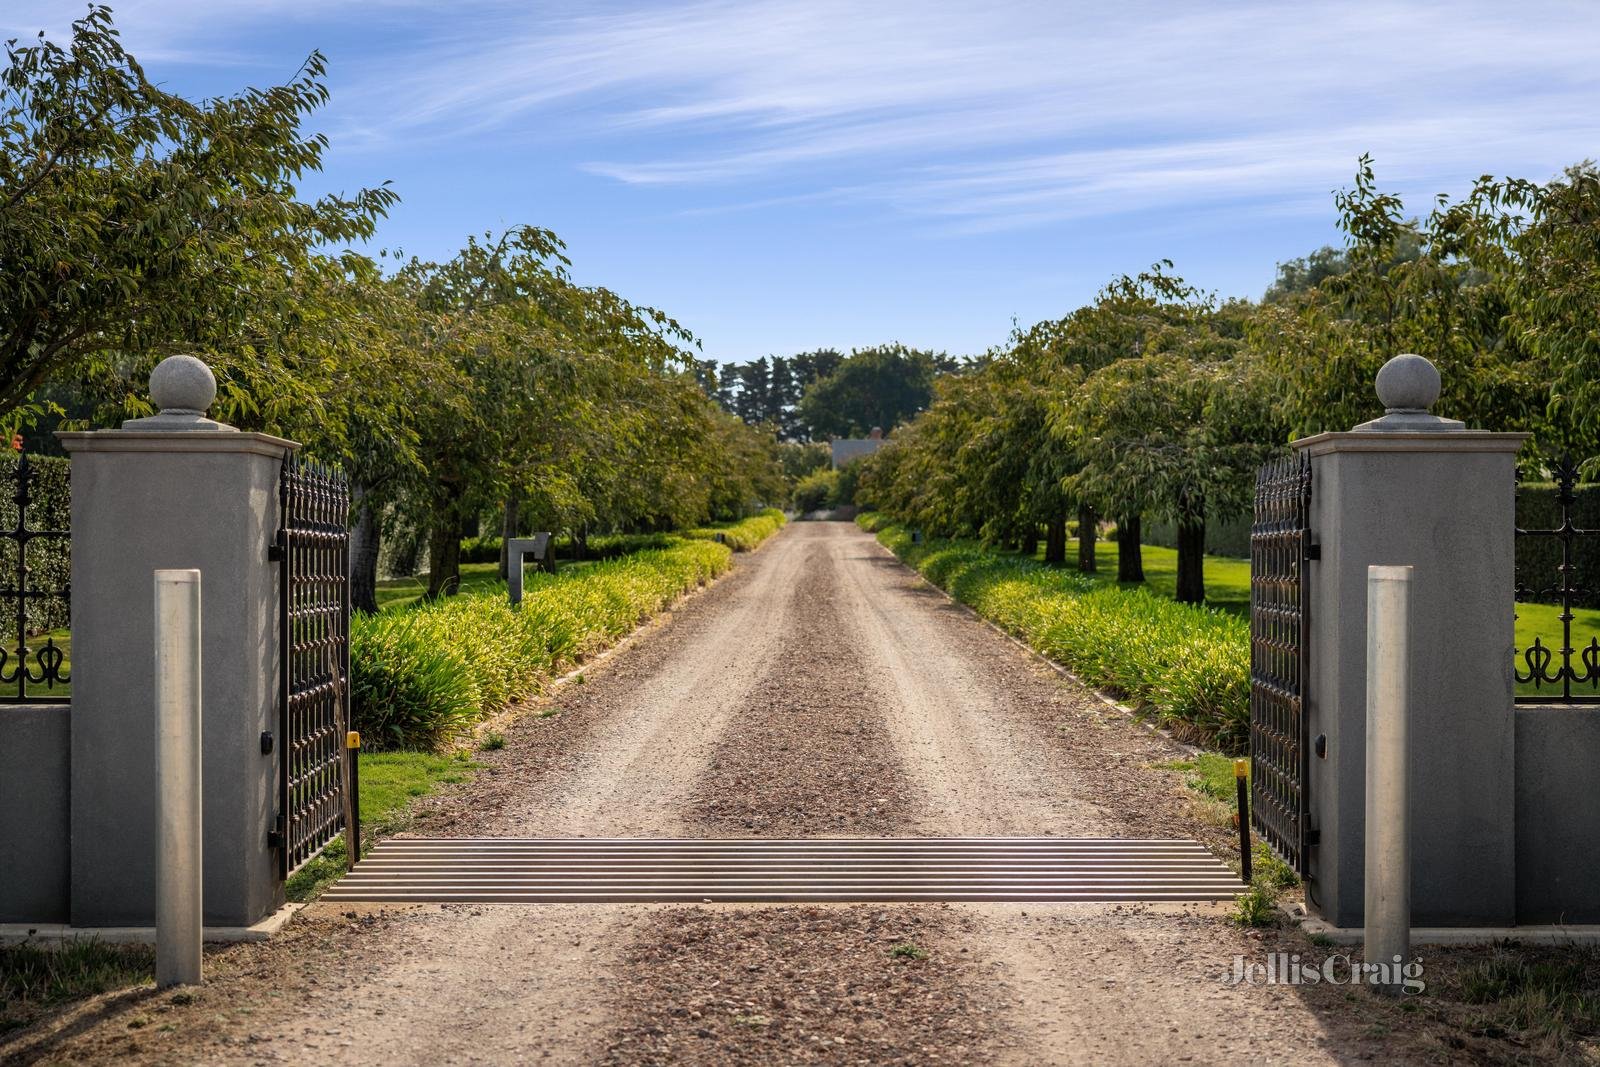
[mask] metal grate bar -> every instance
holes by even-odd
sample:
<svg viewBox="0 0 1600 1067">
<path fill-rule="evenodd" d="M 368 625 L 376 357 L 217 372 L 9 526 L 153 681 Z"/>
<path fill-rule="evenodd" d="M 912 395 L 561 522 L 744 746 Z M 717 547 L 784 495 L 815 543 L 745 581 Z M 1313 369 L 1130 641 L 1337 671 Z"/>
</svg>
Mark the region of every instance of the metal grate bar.
<svg viewBox="0 0 1600 1067">
<path fill-rule="evenodd" d="M 529 903 L 688 902 L 1147 901 L 1209 901 L 1230 899 L 1242 889 L 1238 876 L 1196 841 L 1022 838 L 751 839 L 452 839 L 391 839 L 379 844 L 356 869 L 322 896 L 327 901 Z"/>
</svg>

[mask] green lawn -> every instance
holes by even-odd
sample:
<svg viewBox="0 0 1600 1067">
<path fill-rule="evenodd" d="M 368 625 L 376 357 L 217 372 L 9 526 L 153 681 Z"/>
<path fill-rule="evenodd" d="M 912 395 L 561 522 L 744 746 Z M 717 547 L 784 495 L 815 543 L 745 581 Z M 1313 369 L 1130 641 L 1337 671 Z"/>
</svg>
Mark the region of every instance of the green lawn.
<svg viewBox="0 0 1600 1067">
<path fill-rule="evenodd" d="M 1205 582 L 1208 605 L 1246 616 L 1249 611 L 1249 590 L 1250 568 L 1248 560 L 1209 556 L 1205 560 Z M 1175 549 L 1147 545 L 1142 547 L 1142 561 L 1147 585 L 1154 591 L 1168 597 L 1174 596 L 1176 588 L 1177 554 Z M 1096 556 L 1097 571 L 1094 577 L 1109 584 L 1115 584 L 1119 554 L 1116 542 L 1097 542 Z M 1076 542 L 1069 542 L 1069 566 L 1076 566 Z"/>
<path fill-rule="evenodd" d="M 408 807 L 412 801 L 429 793 L 439 785 L 464 781 L 481 766 L 465 750 L 451 755 L 411 752 L 363 752 L 360 757 L 359 806 L 364 839 L 369 843 L 374 837 L 392 834 L 404 824 Z M 286 887 L 286 896 L 292 901 L 312 900 L 324 888 L 343 874 L 346 868 L 346 851 L 344 841 L 340 836 L 290 879 Z"/>
<path fill-rule="evenodd" d="M 1249 612 L 1249 560 L 1207 555 L 1205 563 L 1205 583 L 1208 603 L 1214 607 L 1244 615 Z M 1517 649 L 1526 649 L 1537 636 L 1548 647 L 1559 649 L 1561 642 L 1560 608 L 1556 605 L 1520 603 L 1516 606 L 1515 640 Z M 1169 597 L 1174 594 L 1176 581 L 1176 550 L 1147 544 L 1142 550 L 1146 582 L 1151 589 Z M 1600 637 L 1600 609 L 1574 609 L 1573 646 L 1581 651 L 1592 638 Z M 1114 583 L 1118 555 L 1116 542 L 1098 542 L 1096 580 Z M 1531 695 L 1540 691 L 1530 685 L 1519 685 L 1518 694 Z M 1075 542 L 1069 542 L 1069 566 L 1075 566 Z"/>
<path fill-rule="evenodd" d="M 376 595 L 380 611 L 398 609 L 417 603 L 427 590 L 427 574 L 414 577 L 385 580 L 377 583 Z M 504 596 L 507 584 L 498 577 L 498 564 L 494 562 L 482 563 L 464 563 L 460 565 L 461 583 L 459 589 L 461 593 L 498 592 Z M 592 561 L 563 561 L 559 563 L 560 572 L 566 572 L 592 565 Z"/>
<path fill-rule="evenodd" d="M 38 634 L 27 637 L 26 642 L 30 652 L 27 663 L 30 672 L 37 674 L 41 671 L 35 655 L 45 646 L 47 638 L 53 639 L 55 646 L 62 651 L 64 657 L 60 670 L 69 680 L 51 687 L 41 683 L 28 683 L 27 692 L 31 697 L 65 698 L 71 696 L 71 674 L 72 642 L 70 630 L 58 629 L 47 634 Z M 16 665 L 13 647 L 8 644 L 5 650 L 8 655 L 7 670 L 14 670 Z M 5 687 L 8 694 L 16 693 L 16 685 L 14 681 Z"/>
<path fill-rule="evenodd" d="M 411 605 L 420 600 L 427 588 L 427 574 L 414 577 L 393 579 L 377 582 L 376 596 L 380 610 L 391 610 Z M 497 588 L 504 591 L 506 585 L 498 576 L 498 564 L 493 562 L 483 563 L 464 563 L 460 565 L 461 580 L 460 591 L 464 593 L 491 591 Z"/>
</svg>

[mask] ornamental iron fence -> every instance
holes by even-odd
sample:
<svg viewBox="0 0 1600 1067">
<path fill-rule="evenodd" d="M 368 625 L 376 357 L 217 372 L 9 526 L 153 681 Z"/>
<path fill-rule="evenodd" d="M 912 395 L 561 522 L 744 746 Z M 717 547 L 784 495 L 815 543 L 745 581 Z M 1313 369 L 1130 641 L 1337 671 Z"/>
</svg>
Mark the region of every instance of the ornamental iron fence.
<svg viewBox="0 0 1600 1067">
<path fill-rule="evenodd" d="M 55 459 L 36 460 L 23 452 L 10 461 L 0 460 L 0 607 L 8 632 L 0 646 L 0 703 L 62 703 L 70 701 L 70 640 L 67 630 L 70 620 L 70 487 L 68 461 Z"/>
<path fill-rule="evenodd" d="M 1519 603 L 1538 602 L 1560 605 L 1561 645 L 1552 649 L 1537 634 L 1529 646 L 1514 651 L 1513 676 L 1519 687 L 1531 687 L 1533 692 L 1519 692 L 1515 698 L 1518 703 L 1600 703 L 1600 637 L 1592 636 L 1583 648 L 1575 648 L 1573 635 L 1574 609 L 1593 595 L 1579 583 L 1577 561 L 1580 539 L 1600 536 L 1600 530 L 1580 528 L 1575 521 L 1579 466 L 1568 456 L 1553 463 L 1550 473 L 1555 484 L 1556 521 L 1551 528 L 1524 528 L 1519 522 L 1514 531 L 1519 544 L 1525 539 L 1549 539 L 1559 554 L 1553 573 L 1530 581 L 1520 567 L 1516 577 L 1515 598 Z"/>
</svg>

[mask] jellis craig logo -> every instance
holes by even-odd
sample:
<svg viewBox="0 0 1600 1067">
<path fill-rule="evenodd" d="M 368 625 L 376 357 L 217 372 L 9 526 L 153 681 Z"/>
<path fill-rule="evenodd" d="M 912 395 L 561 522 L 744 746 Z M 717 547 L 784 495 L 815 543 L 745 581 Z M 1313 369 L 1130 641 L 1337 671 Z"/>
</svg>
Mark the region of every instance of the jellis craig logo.
<svg viewBox="0 0 1600 1067">
<path fill-rule="evenodd" d="M 1253 960 L 1241 955 L 1234 957 L 1231 971 L 1225 978 L 1227 985 L 1368 985 L 1400 988 L 1408 994 L 1420 993 L 1427 987 L 1423 979 L 1423 961 L 1419 958 L 1407 962 L 1397 955 L 1389 961 L 1367 962 L 1350 956 L 1335 954 L 1318 961 L 1303 961 L 1299 954 L 1271 953 L 1263 960 Z"/>
</svg>

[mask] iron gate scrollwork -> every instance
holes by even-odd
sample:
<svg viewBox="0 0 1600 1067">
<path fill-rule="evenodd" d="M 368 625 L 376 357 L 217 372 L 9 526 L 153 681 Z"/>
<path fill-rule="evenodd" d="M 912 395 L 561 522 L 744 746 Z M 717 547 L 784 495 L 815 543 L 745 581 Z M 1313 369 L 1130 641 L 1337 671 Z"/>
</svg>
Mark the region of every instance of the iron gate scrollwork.
<svg viewBox="0 0 1600 1067">
<path fill-rule="evenodd" d="M 275 839 L 280 851 L 280 870 L 286 878 L 314 857 L 343 830 L 347 732 L 349 725 L 349 489 L 345 477 L 336 469 L 290 455 L 283 463 L 279 485 L 281 520 L 272 556 L 280 561 L 279 817 Z"/>
<path fill-rule="evenodd" d="M 1251 534 L 1250 677 L 1251 820 L 1257 833 L 1301 876 L 1308 875 L 1308 786 L 1310 757 L 1306 706 L 1309 640 L 1308 562 L 1315 557 L 1309 527 L 1312 477 L 1309 458 L 1301 453 L 1265 464 L 1258 472 Z"/>
</svg>

